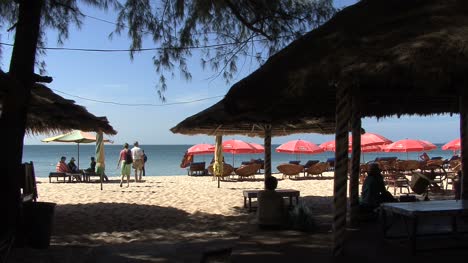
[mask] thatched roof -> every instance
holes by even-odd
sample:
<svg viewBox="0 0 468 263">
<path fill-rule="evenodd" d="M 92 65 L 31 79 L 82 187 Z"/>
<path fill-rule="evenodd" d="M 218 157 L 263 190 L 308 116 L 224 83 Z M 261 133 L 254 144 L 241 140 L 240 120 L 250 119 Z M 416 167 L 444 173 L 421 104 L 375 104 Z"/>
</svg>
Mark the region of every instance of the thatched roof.
<svg viewBox="0 0 468 263">
<path fill-rule="evenodd" d="M 84 131 L 96 131 L 101 130 L 107 134 L 115 134 L 117 133 L 109 123 L 106 117 L 99 117 L 95 116 L 89 112 L 82 106 L 78 105 L 72 100 L 66 99 L 56 94 L 51 90 L 45 86 L 40 84 L 35 84 L 31 91 L 32 94 L 29 108 L 29 112 L 27 116 L 27 132 L 35 134 L 40 133 L 53 133 L 70 131 L 74 129 L 78 129 Z M 3 99 L 6 89 L 5 85 L 0 85 L 0 103 Z M 0 104 L 0 113 L 2 105 Z"/>
<path fill-rule="evenodd" d="M 239 134 L 249 136 L 257 136 L 264 137 L 264 129 L 265 125 L 271 125 L 271 130 L 272 136 L 282 136 L 297 133 L 319 133 L 323 134 L 330 133 L 334 133 L 335 129 L 334 119 L 325 118 L 295 118 L 286 116 L 284 110 L 280 108 L 276 109 L 275 114 L 266 114 L 260 111 L 252 112 L 244 112 L 243 114 L 229 113 L 224 108 L 224 100 L 221 101 L 199 113 L 192 116 L 186 119 L 171 129 L 172 132 L 190 135 L 200 134 L 215 135 L 228 135 Z"/>
<path fill-rule="evenodd" d="M 384 116 L 408 114 L 418 114 L 423 115 L 459 112 L 458 97 L 468 85 L 468 34 L 468 1 L 450 0 L 364 0 L 338 13 L 324 25 L 306 34 L 272 57 L 256 71 L 233 86 L 225 97 L 226 112 L 235 113 L 253 112 L 261 110 L 266 115 L 274 114 L 278 107 L 289 113 L 291 118 L 334 116 L 336 87 L 340 85 L 351 88 L 353 94 L 358 95 L 360 100 L 360 109 L 363 116 Z"/>
</svg>

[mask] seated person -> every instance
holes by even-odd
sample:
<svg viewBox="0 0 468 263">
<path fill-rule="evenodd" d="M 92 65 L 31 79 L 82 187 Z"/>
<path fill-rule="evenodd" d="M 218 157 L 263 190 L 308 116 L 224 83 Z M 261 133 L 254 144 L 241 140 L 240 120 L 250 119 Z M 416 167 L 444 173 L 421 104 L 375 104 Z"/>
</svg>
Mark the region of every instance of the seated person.
<svg viewBox="0 0 468 263">
<path fill-rule="evenodd" d="M 95 157 L 91 157 L 90 167 L 85 170 L 87 172 L 95 172 L 96 164 Z"/>
<path fill-rule="evenodd" d="M 361 199 L 360 207 L 362 212 L 373 212 L 375 208 L 379 207 L 381 203 L 386 202 L 392 202 L 396 201 L 391 194 L 391 193 L 386 190 L 385 185 L 381 171 L 377 163 L 370 163 L 368 174 L 364 181 L 362 188 Z"/>
<path fill-rule="evenodd" d="M 424 153 L 419 156 L 419 157 L 422 161 L 426 161 L 430 160 L 430 158 L 426 152 L 424 152 Z"/>
<path fill-rule="evenodd" d="M 79 173 L 79 171 L 77 165 L 75 164 L 75 160 L 73 156 L 70 160 L 69 164 L 68 162 L 68 167 L 71 173 Z"/>
<path fill-rule="evenodd" d="M 63 155 L 58 163 L 57 162 L 56 168 L 56 172 L 66 173 L 70 173 L 71 171 L 68 166 L 65 162 L 66 161 L 66 157 L 64 156 Z"/>
<path fill-rule="evenodd" d="M 272 176 L 270 176 L 265 179 L 265 190 L 258 192 L 258 207 L 257 214 L 258 224 L 260 228 L 267 229 L 280 229 L 286 227 L 287 217 L 287 211 L 285 208 L 283 197 L 276 192 L 275 190 L 277 186 L 278 182 L 276 178 Z"/>
</svg>

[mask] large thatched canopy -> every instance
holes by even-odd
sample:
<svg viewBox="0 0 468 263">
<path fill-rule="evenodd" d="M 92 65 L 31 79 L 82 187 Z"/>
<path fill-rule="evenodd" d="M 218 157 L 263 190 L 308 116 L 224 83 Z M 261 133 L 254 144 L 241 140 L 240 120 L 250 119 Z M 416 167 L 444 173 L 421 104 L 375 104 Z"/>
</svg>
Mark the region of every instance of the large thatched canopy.
<svg viewBox="0 0 468 263">
<path fill-rule="evenodd" d="M 30 102 L 26 125 L 27 132 L 35 134 L 40 133 L 50 133 L 68 131 L 75 129 L 86 131 L 95 131 L 102 130 L 104 133 L 113 135 L 117 133 L 109 123 L 106 117 L 98 117 L 90 113 L 82 106 L 78 105 L 72 100 L 66 99 L 56 94 L 52 90 L 41 84 L 35 84 L 31 91 L 32 96 Z M 6 85 L 0 85 L 0 102 L 1 102 L 5 93 Z M 2 106 L 0 103 L 0 112 Z"/>
<path fill-rule="evenodd" d="M 260 111 L 248 111 L 241 114 L 234 113 L 230 113 L 225 110 L 225 100 L 221 101 L 199 113 L 187 118 L 171 129 L 172 132 L 190 135 L 200 134 L 215 135 L 230 135 L 239 134 L 249 136 L 254 136 L 265 137 L 265 126 L 271 126 L 271 136 L 283 136 L 295 133 L 316 133 L 325 134 L 334 133 L 335 125 L 333 118 L 304 118 L 287 116 L 287 108 L 276 108 L 273 114 Z"/>
<path fill-rule="evenodd" d="M 364 0 L 343 10 L 324 25 L 306 34 L 272 57 L 259 69 L 233 86 L 225 97 L 226 112 L 240 113 L 261 110 L 267 115 L 273 114 L 278 107 L 285 109 L 293 117 L 315 117 L 334 116 L 336 87 L 339 85 L 348 87 L 361 100 L 359 105 L 362 116 L 375 116 L 379 117 L 406 114 L 418 114 L 422 115 L 459 112 L 458 97 L 466 88 L 468 81 L 468 33 L 468 1 L 452 0 Z"/>
</svg>

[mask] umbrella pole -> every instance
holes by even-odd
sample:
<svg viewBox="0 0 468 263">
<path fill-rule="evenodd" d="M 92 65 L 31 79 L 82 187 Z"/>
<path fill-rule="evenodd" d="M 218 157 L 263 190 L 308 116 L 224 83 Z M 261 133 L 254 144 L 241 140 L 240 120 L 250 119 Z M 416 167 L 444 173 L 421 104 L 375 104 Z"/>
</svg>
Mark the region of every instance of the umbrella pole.
<svg viewBox="0 0 468 263">
<path fill-rule="evenodd" d="M 78 142 L 77 144 L 78 148 L 77 146 L 78 150 L 77 157 L 77 163 L 78 169 L 79 171 L 80 163 L 79 153 L 80 151 L 80 143 Z"/>
</svg>

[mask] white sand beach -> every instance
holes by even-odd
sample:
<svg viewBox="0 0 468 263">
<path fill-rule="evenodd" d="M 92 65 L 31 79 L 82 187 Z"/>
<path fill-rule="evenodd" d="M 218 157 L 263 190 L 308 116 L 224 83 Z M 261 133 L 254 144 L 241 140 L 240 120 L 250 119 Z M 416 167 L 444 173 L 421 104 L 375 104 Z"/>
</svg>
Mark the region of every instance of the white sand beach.
<svg viewBox="0 0 468 263">
<path fill-rule="evenodd" d="M 39 202 L 56 202 L 53 230 L 50 249 L 45 250 L 25 249 L 15 249 L 11 258 L 16 262 L 35 262 L 38 258 L 46 262 L 199 262 L 205 252 L 232 247 L 241 236 L 258 231 L 254 223 L 255 213 L 244 208 L 242 191 L 250 189 L 263 189 L 263 175 L 257 175 L 255 179 L 240 181 L 236 180 L 222 181 L 220 189 L 212 177 L 176 176 L 145 176 L 142 182 L 136 183 L 132 180 L 129 187 L 119 187 L 120 178 L 111 177 L 109 182 L 104 182 L 104 188 L 101 192 L 99 182 L 83 183 L 78 182 L 70 183 L 56 182 L 55 177 L 50 184 L 47 178 L 38 178 Z M 332 218 L 333 172 L 326 172 L 322 178 L 304 179 L 282 179 L 282 175 L 274 174 L 279 180 L 278 189 L 294 189 L 300 191 L 300 202 L 304 202 L 311 210 L 323 233 L 330 233 Z"/>
<path fill-rule="evenodd" d="M 57 257 L 63 257 L 61 250 L 76 247 L 86 248 L 89 254 L 105 247 L 123 251 L 130 243 L 133 248 L 143 246 L 146 254 L 150 245 L 152 252 L 170 261 L 180 257 L 200 256 L 206 248 L 206 244 L 221 244 L 237 238 L 244 232 L 252 229 L 255 213 L 247 211 L 243 206 L 242 190 L 253 189 L 263 189 L 263 175 L 258 175 L 254 180 L 243 180 L 221 181 L 221 187 L 210 177 L 170 176 L 145 176 L 143 182 L 136 183 L 132 180 L 129 187 L 119 187 L 119 178 L 111 177 L 109 182 L 105 183 L 101 192 L 99 182 L 87 183 L 70 183 L 56 182 L 55 177 L 50 184 L 47 178 L 38 178 L 39 201 L 56 203 L 53 232 L 49 252 Z M 281 175 L 275 174 L 279 179 L 278 189 L 295 189 L 300 191 L 301 201 L 307 203 L 321 223 L 331 222 L 333 183 L 332 173 L 326 173 L 322 179 L 293 180 L 289 179 L 281 179 Z M 188 249 L 197 247 L 196 243 L 201 245 L 198 249 Z M 184 250 L 184 255 L 177 253 Z"/>
</svg>

